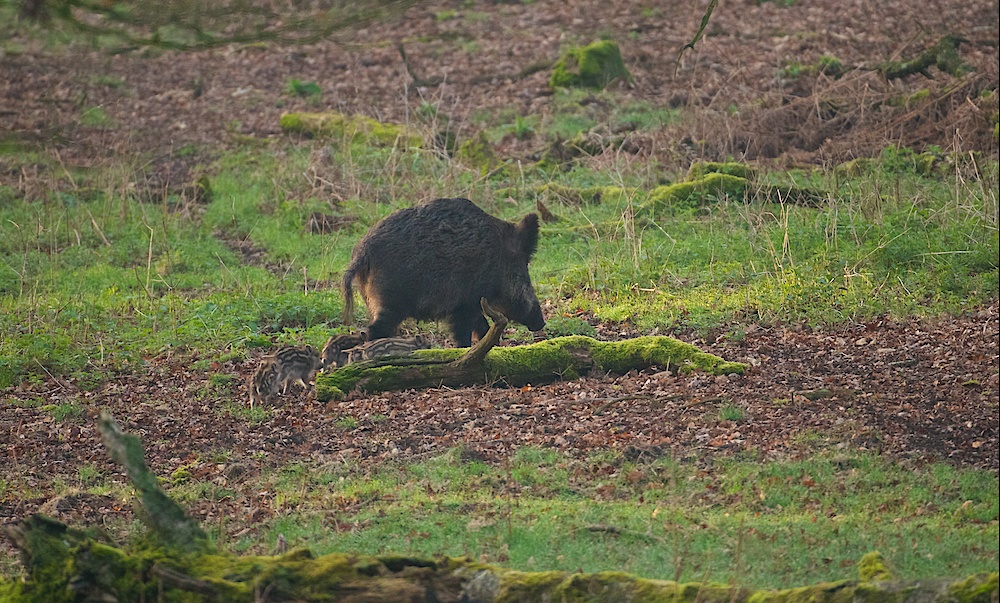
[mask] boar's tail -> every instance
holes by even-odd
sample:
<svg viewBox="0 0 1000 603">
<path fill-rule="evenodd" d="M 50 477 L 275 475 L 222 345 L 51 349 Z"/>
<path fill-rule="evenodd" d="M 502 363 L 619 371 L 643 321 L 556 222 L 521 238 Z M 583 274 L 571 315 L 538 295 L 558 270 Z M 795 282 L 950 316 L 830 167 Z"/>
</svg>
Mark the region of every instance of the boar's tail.
<svg viewBox="0 0 1000 603">
<path fill-rule="evenodd" d="M 342 279 L 342 291 L 344 299 L 343 324 L 348 325 L 353 321 L 354 306 L 353 291 L 352 285 L 356 272 L 356 265 L 352 262 L 345 272 Z"/>
</svg>

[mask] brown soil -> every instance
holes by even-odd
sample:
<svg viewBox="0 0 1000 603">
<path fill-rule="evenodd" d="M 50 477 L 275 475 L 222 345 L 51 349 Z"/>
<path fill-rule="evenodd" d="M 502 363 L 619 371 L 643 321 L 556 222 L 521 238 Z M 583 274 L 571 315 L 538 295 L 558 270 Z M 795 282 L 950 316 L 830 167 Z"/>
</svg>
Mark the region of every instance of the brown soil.
<svg viewBox="0 0 1000 603">
<path fill-rule="evenodd" d="M 469 456 L 497 463 L 522 446 L 550 447 L 581 459 L 594 450 L 617 450 L 634 459 L 665 456 L 708 465 L 719 456 L 748 455 L 765 460 L 866 451 L 915 465 L 939 461 L 998 471 L 998 344 L 1000 311 L 996 303 L 961 316 L 932 320 L 882 321 L 818 330 L 789 326 L 749 329 L 745 337 L 685 338 L 713 354 L 752 365 L 745 376 L 718 377 L 650 371 L 513 389 L 482 387 L 349 396 L 346 401 L 320 404 L 300 390 L 278 401 L 268 421 L 256 425 L 232 418 L 220 408 L 232 398 L 242 403 L 248 395 L 245 385 L 212 391 L 207 373 L 190 371 L 190 360 L 154 359 L 138 371 L 113 375 L 96 391 L 80 391 L 70 378 L 14 388 L 0 407 L 0 444 L 6 457 L 0 479 L 33 494 L 0 503 L 0 522 L 22 516 L 48 502 L 47 511 L 58 512 L 62 505 L 68 518 L 131 514 L 114 499 L 51 501 L 57 484 L 79 484 L 80 467 L 91 466 L 117 482 L 125 479 L 106 457 L 93 421 L 99 408 L 108 408 L 126 430 L 141 436 L 152 470 L 165 477 L 183 466 L 195 479 L 210 480 L 240 492 L 222 504 L 201 504 L 193 511 L 206 522 L 223 514 L 252 522 L 272 515 L 272 501 L 258 492 L 250 478 L 292 462 L 352 464 L 363 474 L 390 460 L 417 460 L 461 444 Z M 87 415 L 57 421 L 50 412 L 27 404 L 42 397 L 47 404 L 85 404 Z M 247 377 L 256 364 L 252 360 L 217 366 L 214 371 Z M 742 408 L 742 418 L 736 421 L 719 418 L 723 406 Z M 602 324 L 604 338 L 632 334 Z M 345 415 L 358 419 L 354 427 L 337 425 Z M 243 520 L 230 527 L 245 530 Z"/>
<path fill-rule="evenodd" d="M 36 143 L 71 166 L 130 163 L 150 189 L 189 184 L 192 166 L 209 160 L 216 148 L 242 144 L 246 137 L 279 137 L 278 118 L 283 111 L 318 108 L 284 92 L 290 78 L 316 82 L 324 92 L 321 106 L 402 122 L 422 99 L 436 103 L 468 134 L 471 111 L 515 106 L 524 114 L 546 114 L 552 98 L 545 71 L 519 76 L 526 65 L 555 59 L 561 46 L 613 34 L 636 81 L 620 95 L 689 111 L 689 120 L 669 132 L 635 141 L 643 154 L 680 167 L 695 156 L 825 163 L 876 153 L 888 143 L 997 152 L 988 117 L 997 111 L 998 7 L 993 1 L 867 2 L 722 3 L 713 16 L 706 38 L 673 69 L 678 49 L 690 40 L 701 18 L 699 2 L 657 3 L 577 1 L 518 4 L 477 2 L 473 10 L 489 19 L 436 20 L 435 13 L 446 8 L 471 13 L 455 3 L 416 6 L 398 22 L 373 26 L 355 36 L 359 46 L 231 47 L 196 53 L 103 54 L 86 50 L 53 54 L 26 40 L 27 51 L 0 59 L 0 140 L 10 136 Z M 196 479 L 212 479 L 240 492 L 226 502 L 193 509 L 205 521 L 227 514 L 247 524 L 271 515 L 273 494 L 253 490 L 250 477 L 289 462 L 356 462 L 363 472 L 391 458 L 415 459 L 461 444 L 471 455 L 498 461 L 520 446 L 550 446 L 577 456 L 608 447 L 639 458 L 666 455 L 708 463 L 718 455 L 755 454 L 764 459 L 790 458 L 822 451 L 865 450 L 918 464 L 935 460 L 998 471 L 998 304 L 933 320 L 881 321 L 816 330 L 790 325 L 750 328 L 744 338 L 677 336 L 716 354 L 753 365 L 745 376 L 732 378 L 645 372 L 509 390 L 485 387 L 358 396 L 323 406 L 298 391 L 275 406 L 271 419 L 255 426 L 219 410 L 227 399 L 246 400 L 243 384 L 224 392 L 208 388 L 209 373 L 190 370 L 190 358 L 158 358 L 129 373 L 113 374 L 94 391 L 81 391 L 70 378 L 52 379 L 7 390 L 0 408 L 0 481 L 26 493 L 0 502 L 0 522 L 30 513 L 49 500 L 48 512 L 96 517 L 131 513 L 106 496 L 50 500 L 59 484 L 79 484 L 81 467 L 92 465 L 109 477 L 121 474 L 107 459 L 92 421 L 98 408 L 109 408 L 127 430 L 141 436 L 154 471 L 165 476 L 184 464 Z M 950 32 L 965 36 L 961 58 L 975 70 L 959 80 L 938 72 L 887 83 L 872 71 L 857 70 L 838 80 L 822 75 L 788 82 L 775 75 L 787 63 L 813 64 L 826 53 L 852 66 L 914 55 Z M 0 163 L 0 178 L 30 198 L 42 195 L 43 167 Z M 395 46 L 400 39 L 421 78 L 444 77 L 444 85 L 414 89 Z M 88 415 L 60 420 L 28 402 L 40 398 L 48 405 L 72 402 L 86 406 Z M 884 109 L 881 100 L 931 88 L 930 100 L 901 111 Z M 111 120 L 104 125 L 80 125 L 84 110 L 100 106 Z M 244 379 L 254 365 L 250 360 L 213 368 Z M 728 404 L 744 409 L 740 422 L 721 420 L 718 411 Z M 599 325 L 604 339 L 630 335 L 617 326 Z M 336 425 L 347 414 L 359 421 L 353 430 Z M 193 154 L 176 154 L 184 145 L 195 145 Z M 511 152 L 533 153 L 530 143 Z"/>
<path fill-rule="evenodd" d="M 998 6 L 992 1 L 872 2 L 742 2 L 723 4 L 713 14 L 704 39 L 676 63 L 679 49 L 692 39 L 705 9 L 697 2 L 658 3 L 576 0 L 572 2 L 476 3 L 472 9 L 450 3 L 419 3 L 398 19 L 357 32 L 353 45 L 321 44 L 304 47 L 233 46 L 195 53 L 163 52 L 102 53 L 79 47 L 68 53 L 46 52 L 38 42 L 22 40 L 25 52 L 5 55 L 0 63 L 0 140 L 10 133 L 56 152 L 67 165 L 92 165 L 125 160 L 152 191 L 189 184 L 191 164 L 207 161 L 217 146 L 245 144 L 245 137 L 278 137 L 281 112 L 330 108 L 392 121 L 411 121 L 422 100 L 437 105 L 461 138 L 474 134 L 469 114 L 512 107 L 523 115 L 547 115 L 552 108 L 547 69 L 531 72 L 530 66 L 553 62 L 565 45 L 588 43 L 607 33 L 617 41 L 636 82 L 620 89 L 620 98 L 686 110 L 684 123 L 656 135 L 635 136 L 626 148 L 683 170 L 693 158 L 778 159 L 782 164 L 827 163 L 876 154 L 889 143 L 920 148 L 932 143 L 947 149 L 997 152 L 992 125 L 998 106 Z M 916 75 L 886 83 L 871 67 L 886 61 L 913 58 L 948 33 L 962 35 L 961 59 L 973 71 L 958 79 L 930 67 L 931 79 Z M 790 79 L 781 73 L 786 64 L 815 65 L 826 54 L 855 69 L 839 79 L 821 74 Z M 319 104 L 288 94 L 291 78 L 317 83 L 324 93 Z M 415 74 L 444 82 L 434 87 L 414 87 L 395 45 L 402 41 Z M 29 188 L 33 167 L 16 166 L 0 176 Z M 532 156 L 543 141 L 529 140 L 506 151 Z M 95 124 L 80 117 L 99 106 L 110 120 Z M 440 20 L 435 15 L 457 8 L 460 18 Z M 923 99 L 899 104 L 920 90 L 930 91 Z"/>
</svg>

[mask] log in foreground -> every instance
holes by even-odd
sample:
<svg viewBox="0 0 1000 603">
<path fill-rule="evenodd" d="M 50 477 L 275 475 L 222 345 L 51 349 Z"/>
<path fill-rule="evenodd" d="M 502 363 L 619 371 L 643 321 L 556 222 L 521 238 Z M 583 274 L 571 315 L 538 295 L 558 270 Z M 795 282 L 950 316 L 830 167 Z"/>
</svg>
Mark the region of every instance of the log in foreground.
<svg viewBox="0 0 1000 603">
<path fill-rule="evenodd" d="M 373 557 L 335 553 L 316 557 L 306 549 L 297 549 L 280 556 L 236 556 L 217 551 L 201 537 L 201 528 L 188 515 L 171 512 L 169 523 L 191 538 L 178 540 L 162 530 L 167 525 L 152 516 L 151 499 L 180 509 L 158 486 L 155 477 L 146 467 L 136 437 L 123 434 L 109 415 L 102 413 L 99 426 L 110 450 L 130 448 L 127 456 L 115 452 L 112 457 L 126 465 L 126 473 L 136 488 L 146 512 L 140 515 L 150 531 L 145 541 L 128 551 L 100 538 L 98 529 L 77 529 L 37 514 L 2 528 L 20 552 L 26 575 L 22 579 L 0 580 L 0 603 L 65 603 L 83 601 L 168 601 L 245 603 L 268 601 L 367 603 L 377 602 L 498 603 L 525 603 L 558 601 L 662 603 L 671 602 L 785 603 L 792 601 L 828 602 L 865 601 L 989 602 L 998 600 L 998 573 L 980 573 L 961 580 L 926 580 L 905 583 L 894 579 L 877 552 L 866 555 L 859 564 L 859 578 L 784 590 L 754 590 L 731 585 L 687 583 L 644 579 L 620 572 L 577 573 L 557 572 L 519 572 L 459 558 L 422 559 L 396 556 Z"/>
<path fill-rule="evenodd" d="M 703 371 L 712 374 L 741 374 L 747 369 L 745 364 L 730 362 L 673 338 L 664 336 L 646 336 L 622 341 L 606 342 L 583 336 L 560 337 L 528 345 L 511 347 L 495 347 L 508 320 L 489 307 L 483 299 L 484 313 L 494 321 L 486 335 L 473 348 L 419 350 L 404 358 L 380 359 L 347 365 L 316 376 L 316 398 L 321 401 L 342 398 L 348 391 L 378 392 L 433 387 L 458 387 L 488 384 L 516 387 L 596 374 L 623 374 L 633 369 L 640 370 L 656 366 L 675 372 Z"/>
</svg>

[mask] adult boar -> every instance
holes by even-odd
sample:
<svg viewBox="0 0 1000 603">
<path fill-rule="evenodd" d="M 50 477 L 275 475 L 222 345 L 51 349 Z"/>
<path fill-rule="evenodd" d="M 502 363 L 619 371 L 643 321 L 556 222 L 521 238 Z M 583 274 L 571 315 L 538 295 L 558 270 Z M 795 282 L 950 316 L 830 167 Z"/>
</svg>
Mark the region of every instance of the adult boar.
<svg viewBox="0 0 1000 603">
<path fill-rule="evenodd" d="M 537 246 L 539 225 L 537 214 L 527 214 L 518 225 L 491 216 L 466 199 L 451 198 L 436 200 L 394 212 L 372 227 L 353 249 L 352 258 L 342 280 L 345 305 L 344 319 L 347 323 L 353 315 L 352 283 L 356 282 L 370 314 L 369 341 L 394 336 L 399 324 L 408 317 L 423 320 L 445 319 L 449 322 L 456 344 L 465 347 L 471 345 L 473 333 L 480 338 L 487 332 L 488 324 L 481 311 L 480 298 L 484 297 L 510 319 L 521 323 L 534 332 L 544 328 L 544 319 L 528 273 L 528 264 Z"/>
</svg>

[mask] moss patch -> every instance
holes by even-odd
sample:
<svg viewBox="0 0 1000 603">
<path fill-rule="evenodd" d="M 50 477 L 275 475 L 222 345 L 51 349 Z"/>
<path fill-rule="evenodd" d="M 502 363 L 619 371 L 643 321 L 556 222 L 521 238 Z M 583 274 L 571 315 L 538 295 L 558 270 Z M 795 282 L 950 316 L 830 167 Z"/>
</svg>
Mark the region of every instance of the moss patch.
<svg viewBox="0 0 1000 603">
<path fill-rule="evenodd" d="M 455 158 L 465 165 L 472 168 L 479 169 L 482 174 L 487 174 L 498 167 L 501 163 L 483 131 L 479 131 L 477 135 L 462 143 L 457 150 L 455 154 Z"/>
<path fill-rule="evenodd" d="M 594 360 L 602 370 L 617 373 L 623 373 L 637 366 L 646 366 L 659 365 L 675 371 L 687 373 L 698 371 L 714 374 L 743 374 L 746 369 L 744 364 L 726 361 L 719 357 L 702 351 L 694 346 L 670 337 L 656 336 L 645 336 L 617 342 L 593 342 L 592 347 Z"/>
<path fill-rule="evenodd" d="M 339 600 L 364 601 L 453 600 L 454 593 L 463 593 L 463 600 L 505 602 L 528 601 L 569 601 L 576 602 L 627 601 L 657 603 L 729 602 L 762 603 L 881 601 L 994 601 L 998 590 L 997 574 L 978 574 L 958 581 L 936 580 L 902 583 L 873 580 L 846 580 L 778 590 L 755 590 L 719 583 L 683 583 L 639 578 L 624 572 L 569 573 L 557 571 L 521 572 L 456 558 L 419 559 L 402 556 L 372 557 L 334 553 L 315 557 L 307 549 L 296 549 L 284 555 L 238 557 L 222 554 L 205 554 L 175 559 L 157 558 L 152 551 L 129 552 L 84 540 L 70 543 L 76 554 L 52 576 L 52 583 L 40 584 L 34 574 L 22 583 L 0 581 L 0 601 L 7 603 L 59 603 L 80 600 L 220 601 L 249 602 L 259 600 L 261 591 L 267 592 L 272 600 L 327 601 Z"/>
<path fill-rule="evenodd" d="M 709 173 L 703 177 L 689 181 L 675 184 L 656 187 L 650 191 L 646 206 L 655 209 L 672 209 L 677 210 L 692 209 L 713 203 L 724 196 L 740 200 L 744 200 L 748 183 L 746 178 L 720 173 Z"/>
<path fill-rule="evenodd" d="M 864 581 L 883 581 L 892 580 L 893 576 L 886 564 L 880 552 L 874 551 L 864 555 L 858 564 L 858 570 L 860 578 Z"/>
<path fill-rule="evenodd" d="M 744 163 L 730 162 L 693 162 L 688 171 L 686 181 L 696 181 L 705 177 L 706 175 L 715 173 L 728 175 L 750 180 L 756 176 L 756 171 L 750 166 Z"/>
<path fill-rule="evenodd" d="M 362 141 L 380 146 L 394 146 L 398 145 L 409 148 L 420 148 L 423 144 L 421 137 L 405 126 L 396 124 L 386 124 L 361 115 L 350 116 L 334 111 L 319 113 L 286 113 L 281 116 L 279 124 L 283 131 L 290 133 L 299 133 L 314 137 L 326 137 L 345 138 L 354 141 Z"/>
<path fill-rule="evenodd" d="M 949 587 L 950 595 L 957 601 L 961 603 L 980 601 L 995 601 L 1000 587 L 997 573 L 979 573 L 962 580 L 952 583 Z"/>
<path fill-rule="evenodd" d="M 617 44 L 608 40 L 602 40 L 583 47 L 572 48 L 565 52 L 555 65 L 550 80 L 550 85 L 553 89 L 560 87 L 581 87 L 603 89 L 616 80 L 632 81 L 632 77 L 624 64 Z"/>
</svg>

